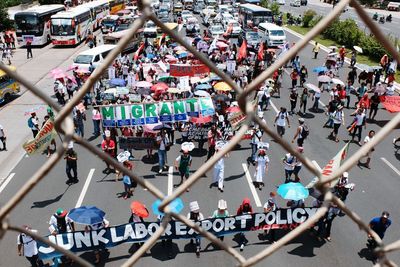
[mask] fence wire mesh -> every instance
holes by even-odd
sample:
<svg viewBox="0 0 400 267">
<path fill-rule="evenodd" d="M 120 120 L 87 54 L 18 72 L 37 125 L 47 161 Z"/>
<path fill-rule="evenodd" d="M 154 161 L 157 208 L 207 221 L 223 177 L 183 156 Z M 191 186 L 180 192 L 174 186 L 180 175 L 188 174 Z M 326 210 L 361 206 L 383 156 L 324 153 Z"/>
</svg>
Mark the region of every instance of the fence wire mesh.
<svg viewBox="0 0 400 267">
<path fill-rule="evenodd" d="M 329 183 L 341 176 L 343 172 L 348 171 L 372 148 L 382 141 L 400 122 L 400 112 L 395 116 L 376 134 L 375 138 L 362 147 L 329 176 L 325 176 L 305 157 L 284 140 L 271 128 L 255 115 L 254 107 L 248 97 L 255 92 L 258 86 L 262 83 L 307 45 L 313 38 L 324 30 L 335 18 L 339 17 L 343 9 L 348 5 L 353 6 L 359 16 L 369 28 L 371 32 L 389 52 L 397 62 L 400 62 L 400 56 L 394 47 L 374 23 L 357 0 L 341 0 L 330 13 L 326 16 L 316 25 L 284 55 L 244 88 L 240 88 L 230 77 L 220 70 L 203 54 L 187 43 L 183 38 L 163 24 L 152 11 L 149 0 L 138 0 L 138 6 L 142 14 L 133 24 L 127 33 L 107 57 L 102 65 L 98 66 L 83 86 L 66 105 L 62 108 L 47 95 L 22 76 L 9 70 L 4 64 L 0 63 L 0 69 L 24 86 L 56 111 L 55 126 L 58 132 L 64 135 L 63 146 L 59 149 L 47 161 L 0 210 L 0 239 L 4 236 L 5 231 L 13 231 L 28 234 L 58 251 L 82 266 L 94 266 L 85 260 L 42 237 L 21 227 L 10 225 L 7 218 L 12 211 L 24 198 L 50 171 L 63 156 L 69 142 L 73 140 L 101 159 L 113 166 L 117 170 L 129 176 L 150 193 L 163 201 L 159 209 L 165 214 L 161 226 L 150 239 L 121 266 L 133 266 L 147 250 L 151 248 L 164 232 L 169 221 L 173 218 L 182 222 L 222 249 L 236 260 L 239 266 L 251 266 L 268 257 L 309 228 L 325 215 L 331 202 L 335 204 L 361 229 L 373 237 L 378 245 L 375 251 L 378 257 L 377 266 L 398 266 L 387 258 L 387 254 L 400 249 L 400 240 L 387 245 L 385 245 L 376 233 L 370 230 L 367 223 L 363 222 L 357 214 L 349 209 L 345 204 L 328 190 Z M 150 19 L 167 34 L 201 61 L 233 88 L 237 94 L 237 100 L 241 109 L 247 116 L 245 123 L 227 145 L 204 164 L 170 195 L 166 196 L 154 185 L 133 173 L 95 146 L 74 133 L 74 127 L 72 119 L 68 117 L 74 108 L 113 62 L 132 39 L 135 34 Z M 238 144 L 252 122 L 259 124 L 261 128 L 281 146 L 301 161 L 308 170 L 318 177 L 318 181 L 313 187 L 324 195 L 324 201 L 322 207 L 308 220 L 284 236 L 276 242 L 250 258 L 246 259 L 234 249 L 223 242 L 214 235 L 180 214 L 176 214 L 169 209 L 168 204 L 185 192 L 187 188 L 192 186 L 222 157 Z"/>
</svg>

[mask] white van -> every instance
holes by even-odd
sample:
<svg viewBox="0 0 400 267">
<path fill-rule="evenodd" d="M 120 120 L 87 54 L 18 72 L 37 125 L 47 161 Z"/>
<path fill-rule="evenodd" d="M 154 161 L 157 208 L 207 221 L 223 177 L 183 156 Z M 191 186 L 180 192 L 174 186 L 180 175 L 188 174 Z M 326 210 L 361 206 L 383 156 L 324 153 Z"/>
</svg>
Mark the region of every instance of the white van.
<svg viewBox="0 0 400 267">
<path fill-rule="evenodd" d="M 116 45 L 112 45 L 109 44 L 105 45 L 101 45 L 91 49 L 82 52 L 72 61 L 74 61 L 73 66 L 76 66 L 80 68 L 89 69 L 90 63 L 92 63 L 95 68 L 103 62 L 106 57 L 110 52 L 110 51 L 116 47 Z"/>
<path fill-rule="evenodd" d="M 269 23 L 260 23 L 258 26 L 258 33 L 260 37 L 261 41 L 265 42 L 266 41 L 269 47 L 282 45 L 286 42 L 286 35 L 282 27 L 275 25 L 277 24 Z"/>
</svg>

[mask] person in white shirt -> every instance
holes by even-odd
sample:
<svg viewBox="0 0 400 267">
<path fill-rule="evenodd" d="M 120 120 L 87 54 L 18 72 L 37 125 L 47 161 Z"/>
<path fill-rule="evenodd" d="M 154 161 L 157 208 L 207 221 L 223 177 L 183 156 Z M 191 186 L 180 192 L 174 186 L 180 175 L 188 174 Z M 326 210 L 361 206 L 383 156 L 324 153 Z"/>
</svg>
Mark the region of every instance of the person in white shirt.
<svg viewBox="0 0 400 267">
<path fill-rule="evenodd" d="M 336 111 L 334 111 L 332 115 L 333 123 L 333 130 L 330 135 L 330 136 L 334 138 L 335 142 L 339 142 L 338 136 L 338 132 L 341 125 L 345 125 L 345 121 L 344 117 L 343 106 L 341 105 L 339 105 Z"/>
<path fill-rule="evenodd" d="M 0 123 L 0 140 L 2 143 L 3 147 L 4 148 L 0 149 L 0 151 L 7 151 L 6 144 L 6 137 L 4 129 L 2 125 Z"/>
<path fill-rule="evenodd" d="M 293 174 L 294 170 L 296 164 L 295 157 L 289 153 L 287 153 L 283 159 L 282 162 L 284 163 L 285 177 L 285 183 L 287 183 L 291 181 L 291 175 Z"/>
<path fill-rule="evenodd" d="M 372 152 L 376 149 L 372 148 L 371 147 L 371 151 L 370 149 L 365 156 L 367 159 L 365 163 L 366 164 L 363 164 L 366 168 L 370 169 L 370 165 L 371 157 Z M 364 145 L 373 140 L 375 135 L 375 131 L 374 130 L 370 130 L 368 134 L 365 138 L 364 141 Z M 358 165 L 362 165 L 359 159 L 358 164 Z"/>
<path fill-rule="evenodd" d="M 358 144 L 361 146 L 362 127 L 366 128 L 366 116 L 362 109 L 358 109 L 357 113 L 355 116 L 355 126 L 352 135 L 352 141 L 354 141 L 355 136 L 358 131 L 357 138 L 358 136 Z"/>
<path fill-rule="evenodd" d="M 158 136 L 156 140 L 158 145 L 159 145 L 158 153 L 159 159 L 159 173 L 163 173 L 161 172 L 166 168 L 167 156 L 167 149 L 169 150 L 170 145 L 171 145 L 167 135 L 166 134 L 164 130 L 161 130 L 161 132 L 159 136 Z"/>
<path fill-rule="evenodd" d="M 190 202 L 189 208 L 190 206 L 190 211 L 187 215 L 187 217 L 188 219 L 193 221 L 194 222 L 198 222 L 205 219 L 204 218 L 203 214 L 200 211 L 199 205 L 197 201 L 192 201 L 194 202 Z M 200 235 L 199 236 L 195 238 L 196 246 L 196 256 L 199 257 L 200 255 L 200 248 L 201 244 Z M 193 244 L 193 239 L 190 240 L 191 244 Z"/>
<path fill-rule="evenodd" d="M 285 129 L 286 123 L 287 122 L 289 128 L 290 128 L 290 124 L 287 111 L 286 108 L 282 107 L 281 106 L 280 111 L 277 115 L 274 122 L 274 128 L 276 125 L 278 134 L 282 137 L 285 133 Z"/>
<path fill-rule="evenodd" d="M 267 201 L 264 205 L 263 210 L 264 208 L 264 213 L 268 213 L 269 212 L 274 211 L 279 208 L 278 207 L 275 199 L 276 193 L 274 192 L 270 192 L 270 196 Z M 269 234 L 270 234 L 270 238 L 269 238 L 271 242 L 275 243 L 276 237 L 276 230 L 274 229 L 266 229 L 268 230 L 264 230 L 263 236 L 265 237 Z"/>
<path fill-rule="evenodd" d="M 18 255 L 21 256 L 25 256 L 26 258 L 30 263 L 32 267 L 41 267 L 43 266 L 43 262 L 39 259 L 38 254 L 37 243 L 34 238 L 24 233 L 22 233 L 18 235 L 17 240 L 17 247 Z M 34 230 L 27 226 L 25 226 L 25 229 L 34 233 L 37 233 L 37 230 Z"/>
</svg>

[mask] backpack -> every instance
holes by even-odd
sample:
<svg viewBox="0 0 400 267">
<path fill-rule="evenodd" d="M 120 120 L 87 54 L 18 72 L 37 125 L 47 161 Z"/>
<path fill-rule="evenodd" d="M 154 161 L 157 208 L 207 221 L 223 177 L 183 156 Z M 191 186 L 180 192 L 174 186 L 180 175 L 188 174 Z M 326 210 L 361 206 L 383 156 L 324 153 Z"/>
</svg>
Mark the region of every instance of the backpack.
<svg viewBox="0 0 400 267">
<path fill-rule="evenodd" d="M 265 102 L 267 101 L 267 96 L 264 94 L 266 93 L 264 93 L 261 99 L 264 103 Z"/>
<path fill-rule="evenodd" d="M 302 127 L 301 135 L 303 139 L 306 139 L 308 137 L 309 133 L 309 127 L 305 124 L 304 124 L 300 127 Z"/>
<path fill-rule="evenodd" d="M 29 128 L 33 128 L 34 126 L 33 121 L 32 123 L 32 118 L 29 118 L 28 121 L 28 126 Z"/>
</svg>

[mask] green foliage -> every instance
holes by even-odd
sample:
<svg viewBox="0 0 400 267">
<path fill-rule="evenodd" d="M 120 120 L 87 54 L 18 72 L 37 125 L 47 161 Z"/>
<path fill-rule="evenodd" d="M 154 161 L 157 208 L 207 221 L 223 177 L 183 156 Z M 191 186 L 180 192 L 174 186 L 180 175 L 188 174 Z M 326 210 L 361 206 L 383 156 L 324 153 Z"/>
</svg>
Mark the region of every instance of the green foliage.
<svg viewBox="0 0 400 267">
<path fill-rule="evenodd" d="M 5 2 L 5 6 L 8 7 L 16 6 L 21 4 L 23 2 L 20 0 L 2 0 Z"/>
<path fill-rule="evenodd" d="M 388 53 L 386 50 L 374 36 L 364 35 L 360 40 L 359 44 L 363 49 L 363 54 L 369 55 L 368 56 L 372 59 L 378 61 L 379 61 L 384 54 Z"/>
<path fill-rule="evenodd" d="M 310 25 L 310 23 L 314 18 L 317 14 L 314 10 L 308 9 L 310 10 L 305 11 L 303 15 L 303 27 L 309 27 Z"/>
<path fill-rule="evenodd" d="M 39 2 L 41 5 L 52 4 L 62 4 L 65 2 L 62 0 L 39 0 Z"/>
<path fill-rule="evenodd" d="M 310 27 L 313 27 L 318 24 L 319 21 L 322 20 L 323 16 L 316 16 L 318 17 L 314 17 L 309 24 Z"/>
<path fill-rule="evenodd" d="M 269 8 L 274 16 L 276 16 L 280 14 L 280 5 L 278 3 L 274 2 L 269 6 Z"/>
<path fill-rule="evenodd" d="M 1 1 L 0 2 L 0 31 L 4 31 L 12 28 L 13 26 L 12 21 L 9 19 L 8 14 L 6 8 L 6 3 Z"/>
<path fill-rule="evenodd" d="M 363 5 L 369 6 L 373 6 L 379 2 L 375 0 L 360 0 L 360 3 Z"/>
<path fill-rule="evenodd" d="M 261 6 L 265 8 L 269 8 L 269 4 L 268 0 L 261 0 L 260 3 Z"/>
</svg>

